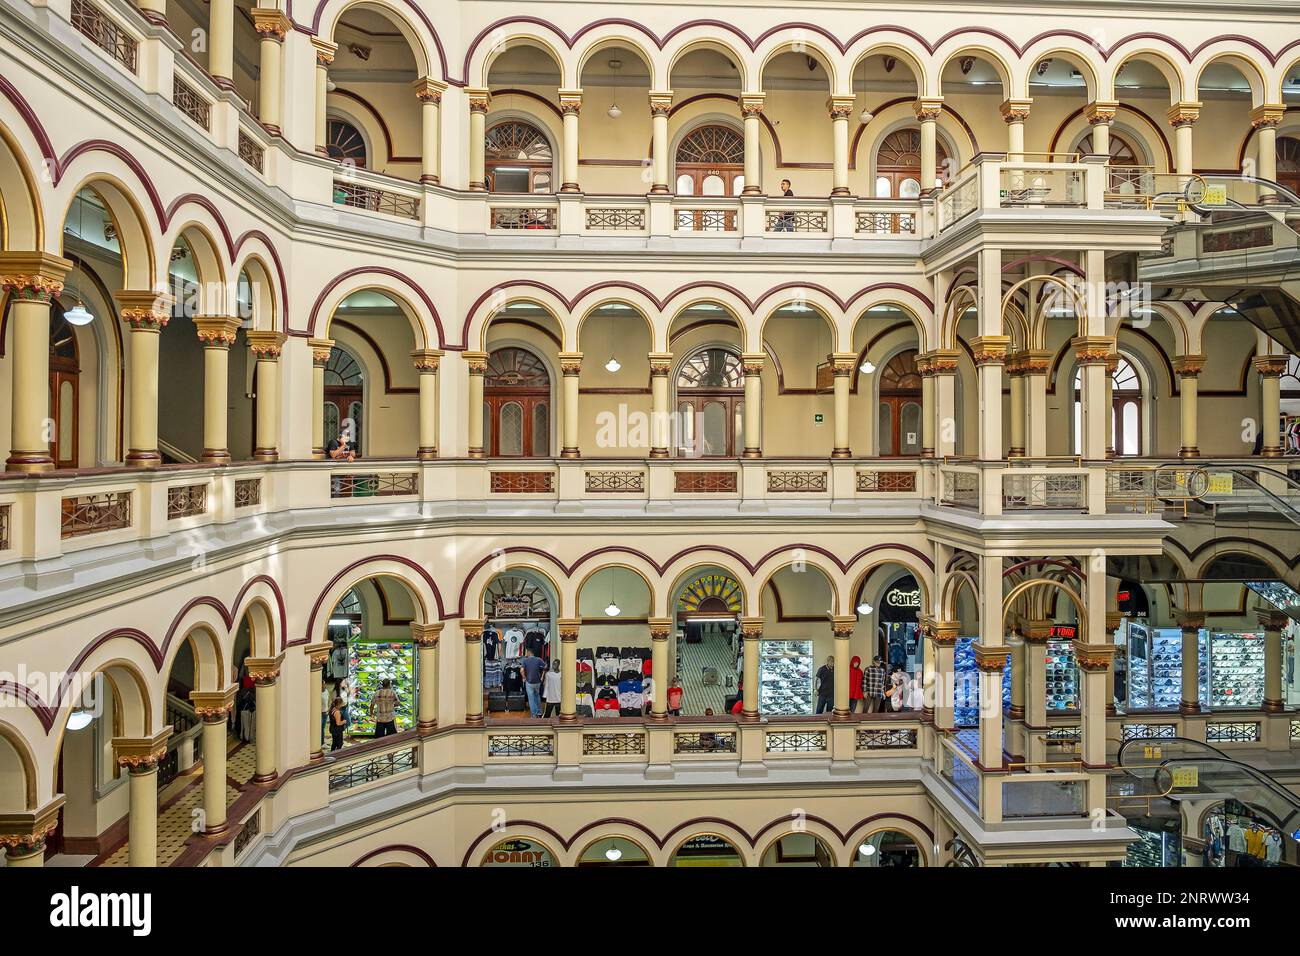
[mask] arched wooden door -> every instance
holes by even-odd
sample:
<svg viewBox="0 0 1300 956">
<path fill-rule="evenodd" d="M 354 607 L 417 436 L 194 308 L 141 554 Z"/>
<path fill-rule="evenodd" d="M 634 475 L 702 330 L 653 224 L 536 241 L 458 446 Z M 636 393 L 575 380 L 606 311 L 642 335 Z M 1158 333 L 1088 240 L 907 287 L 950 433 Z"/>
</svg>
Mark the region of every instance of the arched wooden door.
<svg viewBox="0 0 1300 956">
<path fill-rule="evenodd" d="M 551 453 L 550 425 L 551 397 L 549 373 L 539 357 L 527 349 L 508 347 L 494 351 L 489 355 L 484 385 L 484 447 L 488 455 L 503 457 L 549 457 Z"/>
<path fill-rule="evenodd" d="M 553 151 L 550 142 L 538 128 L 529 123 L 517 120 L 508 120 L 495 124 L 487 130 L 485 140 L 485 171 L 489 191 L 498 193 L 535 194 L 548 194 L 554 191 Z"/>
<path fill-rule="evenodd" d="M 942 181 L 947 179 L 947 155 L 942 143 L 936 140 L 936 168 L 928 184 L 920 167 L 920 129 L 900 129 L 885 137 L 877 151 L 875 168 L 876 175 L 873 193 L 876 198 L 916 198 L 923 191 L 931 187 L 935 178 Z"/>
<path fill-rule="evenodd" d="M 917 355 L 916 350 L 906 350 L 895 355 L 886 365 L 880 375 L 878 417 L 879 455 L 884 456 L 915 456 L 920 454 L 922 437 L 922 381 L 915 364 Z"/>
<path fill-rule="evenodd" d="M 324 403 L 322 410 L 324 418 L 324 438 L 327 445 L 336 438 L 347 423 L 351 421 L 351 438 L 360 453 L 363 449 L 363 372 L 357 360 L 347 351 L 338 347 L 333 347 L 325 368 Z"/>
<path fill-rule="evenodd" d="M 679 425 L 678 454 L 689 457 L 735 457 L 739 448 L 743 447 L 744 372 L 739 354 L 724 347 L 706 347 L 688 357 L 679 370 L 676 381 Z"/>
<path fill-rule="evenodd" d="M 742 134 L 728 126 L 714 124 L 701 126 L 688 133 L 680 142 L 675 153 L 676 194 L 686 196 L 726 196 L 739 195 L 744 187 L 744 146 Z"/>
<path fill-rule="evenodd" d="M 49 349 L 49 413 L 53 426 L 50 444 L 50 454 L 57 468 L 78 468 L 79 402 L 79 353 L 75 334 L 72 327 L 63 317 L 63 309 L 57 302 L 51 306 Z"/>
</svg>

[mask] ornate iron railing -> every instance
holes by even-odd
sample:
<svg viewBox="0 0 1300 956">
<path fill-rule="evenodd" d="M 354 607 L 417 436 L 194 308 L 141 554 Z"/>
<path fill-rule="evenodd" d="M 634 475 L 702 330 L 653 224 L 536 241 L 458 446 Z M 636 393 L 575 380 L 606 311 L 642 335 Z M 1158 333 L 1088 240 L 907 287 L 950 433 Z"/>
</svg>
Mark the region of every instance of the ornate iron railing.
<svg viewBox="0 0 1300 956">
<path fill-rule="evenodd" d="M 802 233 L 825 233 L 828 229 L 828 213 L 824 210 L 794 210 L 784 211 L 768 210 L 765 214 L 765 229 L 769 232 Z"/>
<path fill-rule="evenodd" d="M 353 182 L 335 179 L 333 183 L 333 203 L 346 206 L 408 219 L 419 219 L 419 197 L 405 195 Z"/>
<path fill-rule="evenodd" d="M 328 779 L 328 789 L 330 793 L 347 789 L 410 770 L 414 770 L 418 765 L 416 747 L 412 746 L 395 752 L 377 754 L 330 771 Z"/>
<path fill-rule="evenodd" d="M 859 729 L 856 736 L 856 747 L 860 750 L 887 749 L 912 749 L 918 747 L 918 731 L 914 728 L 891 729 Z"/>
<path fill-rule="evenodd" d="M 1177 735 L 1177 726 L 1173 724 L 1126 723 L 1121 726 L 1121 740 L 1140 739 L 1174 739 Z"/>
<path fill-rule="evenodd" d="M 615 207 L 611 208 L 590 208 L 586 210 L 586 228 L 595 231 L 637 231 L 646 229 L 646 219 L 645 210 L 638 208 Z"/>
<path fill-rule="evenodd" d="M 532 757 L 553 755 L 553 740 L 550 735 L 536 734 L 489 734 L 487 757 Z"/>
<path fill-rule="evenodd" d="M 551 207 L 492 207 L 490 211 L 490 224 L 492 229 L 511 230 L 554 230 L 556 226 L 556 210 Z"/>
<path fill-rule="evenodd" d="M 169 520 L 197 516 L 207 512 L 207 483 L 197 484 L 171 487 L 167 488 L 167 516 Z"/>
<path fill-rule="evenodd" d="M 737 734 L 732 731 L 703 731 L 699 732 L 674 733 L 674 754 L 723 753 L 737 753 Z"/>
<path fill-rule="evenodd" d="M 828 474 L 824 471 L 794 470 L 776 470 L 767 472 L 767 489 L 769 493 L 796 493 L 800 492 L 819 493 L 828 491 Z"/>
<path fill-rule="evenodd" d="M 874 493 L 915 492 L 917 487 L 915 471 L 858 470 L 856 474 L 856 491 L 861 492 Z"/>
<path fill-rule="evenodd" d="M 645 489 L 645 476 L 643 472 L 627 470 L 601 470 L 585 472 L 585 488 L 588 493 L 643 493 Z"/>
<path fill-rule="evenodd" d="M 250 817 L 245 820 L 234 840 L 232 848 L 233 857 L 237 859 L 260 832 L 260 806 Z"/>
<path fill-rule="evenodd" d="M 133 73 L 137 71 L 138 51 L 138 41 L 127 33 L 89 0 L 72 0 L 71 13 L 71 22 L 74 28 L 111 56 L 115 60 Z"/>
<path fill-rule="evenodd" d="M 961 507 L 974 507 L 978 506 L 979 486 L 979 474 L 972 472 L 966 472 L 942 471 L 943 486 L 941 500 L 943 504 Z"/>
<path fill-rule="evenodd" d="M 737 228 L 737 215 L 735 210 L 721 209 L 681 209 L 676 212 L 676 229 L 680 231 L 705 232 L 734 232 Z"/>
<path fill-rule="evenodd" d="M 132 494 L 129 490 L 63 498 L 61 508 L 61 538 L 67 538 L 127 528 L 131 525 L 131 504 Z"/>
<path fill-rule="evenodd" d="M 235 499 L 234 503 L 235 509 L 256 506 L 261 503 L 261 492 L 262 482 L 261 478 L 237 479 L 235 483 Z"/>
<path fill-rule="evenodd" d="M 680 471 L 675 473 L 675 493 L 737 493 L 737 476 L 735 472 L 727 471 Z"/>
<path fill-rule="evenodd" d="M 381 473 L 349 474 L 332 475 L 331 480 L 331 498 L 382 497 L 392 496 L 415 495 L 418 491 L 418 475 L 413 472 L 383 472 Z"/>
<path fill-rule="evenodd" d="M 1253 743 L 1260 741 L 1261 731 L 1261 726 L 1259 722 L 1253 721 L 1237 721 L 1235 722 L 1211 722 L 1206 724 L 1206 741 L 1210 743 Z"/>
<path fill-rule="evenodd" d="M 10 528 L 11 504 L 0 505 L 0 551 L 8 550 L 11 546 L 10 539 Z"/>
<path fill-rule="evenodd" d="M 914 235 L 916 231 L 916 217 L 915 213 L 858 211 L 855 215 L 855 232 L 859 234 L 887 235 L 892 234 Z"/>
<path fill-rule="evenodd" d="M 490 489 L 491 493 L 545 494 L 554 492 L 554 474 L 549 471 L 492 471 L 490 475 Z"/>
<path fill-rule="evenodd" d="M 1003 510 L 1062 510 L 1081 509 L 1086 506 L 1085 476 L 1079 473 L 1065 474 L 1041 473 L 1005 473 L 1003 477 Z"/>
<path fill-rule="evenodd" d="M 264 171 L 264 148 L 242 129 L 238 133 L 238 152 L 240 159 L 260 173 Z"/>
<path fill-rule="evenodd" d="M 807 753 L 824 752 L 827 748 L 827 732 L 820 730 L 815 731 L 768 731 L 765 735 L 765 750 L 769 753 Z"/>
<path fill-rule="evenodd" d="M 211 116 L 211 106 L 203 96 L 181 77 L 179 73 L 173 73 L 173 103 L 180 111 L 195 123 L 206 131 L 210 130 Z"/>
<path fill-rule="evenodd" d="M 972 173 L 955 185 L 950 184 L 944 189 L 939 202 L 941 231 L 951 226 L 966 216 L 976 211 L 979 205 L 978 178 Z"/>
<path fill-rule="evenodd" d="M 641 755 L 646 754 L 646 734 L 632 732 L 630 733 L 606 733 L 584 734 L 582 740 L 583 754 L 592 756 Z"/>
</svg>

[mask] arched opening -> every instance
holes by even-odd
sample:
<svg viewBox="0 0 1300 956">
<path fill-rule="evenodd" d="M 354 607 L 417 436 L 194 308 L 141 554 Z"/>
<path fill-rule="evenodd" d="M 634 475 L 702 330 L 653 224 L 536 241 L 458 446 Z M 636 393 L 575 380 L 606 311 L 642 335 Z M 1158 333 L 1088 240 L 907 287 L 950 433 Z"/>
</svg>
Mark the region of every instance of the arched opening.
<svg viewBox="0 0 1300 956">
<path fill-rule="evenodd" d="M 647 853 L 641 846 L 632 840 L 620 837 L 606 837 L 595 841 L 583 850 L 578 859 L 577 867 L 609 867 L 613 866 L 632 867 L 647 867 L 652 865 Z"/>
<path fill-rule="evenodd" d="M 948 155 L 941 139 L 936 138 L 936 167 L 928 177 L 921 168 L 921 136 L 919 128 L 904 128 L 892 132 L 881 141 L 875 157 L 875 177 L 872 194 L 877 198 L 918 198 L 921 192 L 945 181 L 950 174 Z"/>
<path fill-rule="evenodd" d="M 743 447 L 744 373 L 739 349 L 723 346 L 705 346 L 689 354 L 679 366 L 675 382 L 678 418 L 681 424 L 677 454 L 682 456 L 712 458 L 735 457 L 739 448 Z"/>
<path fill-rule="evenodd" d="M 350 121 L 341 117 L 330 117 L 327 121 L 326 154 L 332 160 L 359 168 L 369 168 L 369 151 L 365 138 L 357 126 Z"/>
<path fill-rule="evenodd" d="M 1154 167 L 1150 165 L 1146 153 L 1135 145 L 1136 140 L 1112 128 L 1108 135 L 1108 167 L 1107 194 L 1120 197 L 1153 195 L 1154 190 Z M 1076 145 L 1075 151 L 1084 155 L 1094 154 L 1095 150 L 1092 130 L 1082 136 Z"/>
<path fill-rule="evenodd" d="M 835 601 L 832 584 L 820 569 L 797 561 L 774 572 L 766 582 L 760 597 L 764 621 L 763 637 L 758 646 L 758 710 L 762 717 L 791 717 L 827 713 L 834 708 L 834 642 L 830 619 Z"/>
<path fill-rule="evenodd" d="M 1138 456 L 1143 454 L 1144 445 L 1143 432 L 1143 420 L 1144 416 L 1142 383 L 1134 366 L 1127 358 L 1121 355 L 1111 376 L 1113 398 L 1112 405 L 1112 424 L 1113 446 L 1118 456 Z M 1073 428 L 1076 453 L 1082 452 L 1082 367 L 1076 369 L 1073 382 Z"/>
<path fill-rule="evenodd" d="M 744 861 L 740 852 L 732 842 L 720 836 L 712 834 L 699 834 L 688 839 L 675 850 L 670 860 L 669 867 L 744 867 Z"/>
<path fill-rule="evenodd" d="M 493 578 L 483 593 L 482 613 L 485 624 L 482 635 L 483 681 L 486 698 L 485 713 L 495 717 L 528 717 L 531 712 L 526 689 L 522 661 L 527 654 L 540 659 L 550 673 L 553 655 L 558 660 L 559 645 L 553 642 L 558 606 L 558 596 L 550 582 L 542 574 L 526 569 L 512 569 Z"/>
<path fill-rule="evenodd" d="M 324 425 L 324 439 L 327 447 L 343 433 L 361 454 L 365 451 L 363 420 L 363 391 L 364 375 L 361 365 L 350 352 L 336 345 L 331 350 L 325 366 L 324 380 L 324 403 L 321 411 Z"/>
<path fill-rule="evenodd" d="M 559 107 L 562 72 L 553 50 L 521 38 L 496 45 L 502 50 L 488 66 L 487 85 L 491 91 L 490 112 L 485 119 L 484 153 L 487 190 L 507 194 L 550 194 L 558 192 L 560 171 L 557 167 L 562 139 L 562 115 Z M 526 221 L 517 228 L 526 228 L 532 221 Z"/>
<path fill-rule="evenodd" d="M 656 682 L 662 677 L 651 672 L 652 657 L 649 625 L 652 597 L 648 584 L 640 574 L 629 568 L 612 566 L 598 569 L 582 582 L 577 598 L 579 618 L 583 621 L 577 651 L 578 667 L 577 710 L 579 715 L 600 718 L 641 717 L 649 713 Z"/>
<path fill-rule="evenodd" d="M 551 142 L 540 129 L 527 121 L 512 119 L 499 122 L 487 128 L 485 146 L 485 169 L 489 191 L 499 193 L 526 194 L 548 194 L 554 192 L 554 157 Z"/>
<path fill-rule="evenodd" d="M 49 417 L 54 425 L 50 443 L 50 454 L 57 468 L 78 468 L 79 411 L 80 397 L 79 390 L 81 366 L 76 333 L 64 317 L 65 310 L 60 303 L 54 301 L 51 305 L 49 358 Z"/>
<path fill-rule="evenodd" d="M 705 123 L 691 130 L 679 141 L 674 155 L 675 191 L 679 196 L 739 196 L 744 188 L 744 135 L 733 126 L 716 123 Z M 707 226 L 701 218 L 707 210 L 688 211 L 694 218 L 685 225 L 679 219 L 678 228 L 700 230 Z"/>
<path fill-rule="evenodd" d="M 788 833 L 772 843 L 764 853 L 760 863 L 761 867 L 811 867 L 830 868 L 835 866 L 833 853 L 822 839 L 811 833 Z"/>
<path fill-rule="evenodd" d="M 896 354 L 880 372 L 878 414 L 879 455 L 884 456 L 916 456 L 920 454 L 922 443 L 922 378 L 916 367 L 917 350 L 909 349 Z"/>
<path fill-rule="evenodd" d="M 530 350 L 522 347 L 504 347 L 489 353 L 484 384 L 484 447 L 487 454 L 494 457 L 549 457 L 551 449 L 551 383 L 549 371 L 539 356 Z"/>
<path fill-rule="evenodd" d="M 750 445 L 762 445 L 766 454 L 773 456 L 831 456 L 834 444 L 833 370 L 828 357 L 837 350 L 834 325 L 821 308 L 798 299 L 782 305 L 771 313 L 762 325 L 761 336 L 766 359 L 761 380 L 761 436 L 751 436 Z"/>
<path fill-rule="evenodd" d="M 741 672 L 741 650 L 740 618 L 744 608 L 744 593 L 741 585 L 729 572 L 717 567 L 695 569 L 681 584 L 673 598 L 675 646 L 669 648 L 675 663 L 676 679 L 668 697 L 668 709 L 689 716 L 728 714 L 739 692 L 738 679 Z"/>
<path fill-rule="evenodd" d="M 897 830 L 881 830 L 870 834 L 862 840 L 855 851 L 851 865 L 857 867 L 877 868 L 881 867 L 896 868 L 920 867 L 925 865 L 925 856 L 915 839 L 908 834 Z"/>
<path fill-rule="evenodd" d="M 594 309 L 583 319 L 578 332 L 578 349 L 591 359 L 583 362 L 580 372 L 580 389 L 585 391 L 582 420 L 594 422 L 594 443 L 585 435 L 579 435 L 584 452 L 594 444 L 590 455 L 615 457 L 644 456 L 650 448 L 652 402 L 649 384 L 651 375 L 649 355 L 653 348 L 649 321 L 637 307 L 619 302 L 608 302 Z"/>
<path fill-rule="evenodd" d="M 482 867 L 523 867 L 542 868 L 559 866 L 551 850 L 539 841 L 523 837 L 515 837 L 498 842 L 486 851 L 481 863 Z"/>
</svg>

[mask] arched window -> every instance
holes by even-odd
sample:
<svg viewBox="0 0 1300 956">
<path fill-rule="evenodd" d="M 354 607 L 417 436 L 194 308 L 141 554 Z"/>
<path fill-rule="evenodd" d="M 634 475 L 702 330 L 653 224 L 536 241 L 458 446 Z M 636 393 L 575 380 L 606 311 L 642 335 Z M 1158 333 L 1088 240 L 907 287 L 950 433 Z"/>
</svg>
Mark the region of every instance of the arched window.
<svg viewBox="0 0 1300 956">
<path fill-rule="evenodd" d="M 677 195 L 716 196 L 739 195 L 744 187 L 743 165 L 744 161 L 744 143 L 742 134 L 727 125 L 702 125 L 693 130 L 680 141 L 675 156 Z"/>
<path fill-rule="evenodd" d="M 1276 176 L 1279 183 L 1294 193 L 1300 193 L 1300 139 L 1289 136 L 1278 136 L 1276 143 Z"/>
<path fill-rule="evenodd" d="M 489 354 L 484 384 L 485 450 L 489 456 L 520 457 L 546 457 L 550 455 L 550 381 L 548 371 L 539 357 L 527 349 L 507 346 Z"/>
<path fill-rule="evenodd" d="M 494 125 L 487 130 L 485 138 L 485 169 L 489 191 L 500 193 L 538 193 L 547 194 L 553 192 L 553 151 L 549 140 L 535 125 L 519 120 L 507 120 Z"/>
<path fill-rule="evenodd" d="M 1118 456 L 1137 456 L 1143 454 L 1142 427 L 1142 397 L 1141 381 L 1134 367 L 1129 360 L 1121 356 L 1111 378 L 1113 396 L 1112 409 L 1112 430 L 1113 448 Z M 1077 454 L 1082 452 L 1082 367 L 1076 369 L 1074 380 L 1074 445 Z"/>
<path fill-rule="evenodd" d="M 49 379 L 50 417 L 54 424 L 54 431 L 50 445 L 50 454 L 57 468 L 78 468 L 77 437 L 79 433 L 78 422 L 79 380 L 79 354 L 75 334 L 72 327 L 64 318 L 64 308 L 55 301 L 51 306 L 49 341 Z"/>
<path fill-rule="evenodd" d="M 885 137 L 877 151 L 875 168 L 876 172 L 874 195 L 878 198 L 915 198 L 924 190 L 932 187 L 935 180 L 944 181 L 947 175 L 947 155 L 942 142 L 936 141 L 936 170 L 928 183 L 922 175 L 920 164 L 920 129 L 900 129 Z"/>
<path fill-rule="evenodd" d="M 706 347 L 690 355 L 679 369 L 676 379 L 680 425 L 677 453 L 691 457 L 734 457 L 738 447 L 743 447 L 743 392 L 744 372 L 739 354 L 729 349 L 720 347 Z"/>
<path fill-rule="evenodd" d="M 1144 154 L 1126 137 L 1112 130 L 1109 136 L 1109 151 L 1107 192 L 1116 195 L 1148 195 L 1153 188 L 1153 170 L 1147 165 Z M 1083 154 L 1094 153 L 1092 133 L 1088 132 L 1077 144 L 1077 151 Z"/>
<path fill-rule="evenodd" d="M 328 119 L 327 126 L 326 151 L 331 159 L 342 162 L 348 162 L 355 166 L 364 168 L 368 166 L 368 162 L 365 139 L 353 124 L 341 119 Z"/>
<path fill-rule="evenodd" d="M 331 351 L 325 367 L 324 380 L 324 401 L 322 411 L 324 423 L 324 439 L 327 447 L 346 427 L 359 452 L 362 448 L 363 376 L 361 367 L 353 355 L 336 345 Z"/>
<path fill-rule="evenodd" d="M 879 423 L 879 455 L 919 455 L 921 446 L 922 400 L 921 377 L 916 368 L 916 350 L 906 350 L 892 357 L 880 374 Z"/>
</svg>

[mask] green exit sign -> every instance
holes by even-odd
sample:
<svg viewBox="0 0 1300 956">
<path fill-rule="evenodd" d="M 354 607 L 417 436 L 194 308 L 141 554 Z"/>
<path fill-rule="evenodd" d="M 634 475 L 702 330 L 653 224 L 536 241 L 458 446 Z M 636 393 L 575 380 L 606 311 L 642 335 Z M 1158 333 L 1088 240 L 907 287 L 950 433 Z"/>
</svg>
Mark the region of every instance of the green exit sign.
<svg viewBox="0 0 1300 956">
<path fill-rule="evenodd" d="M 820 425 L 824 423 L 824 413 L 814 413 L 814 423 Z"/>
</svg>

